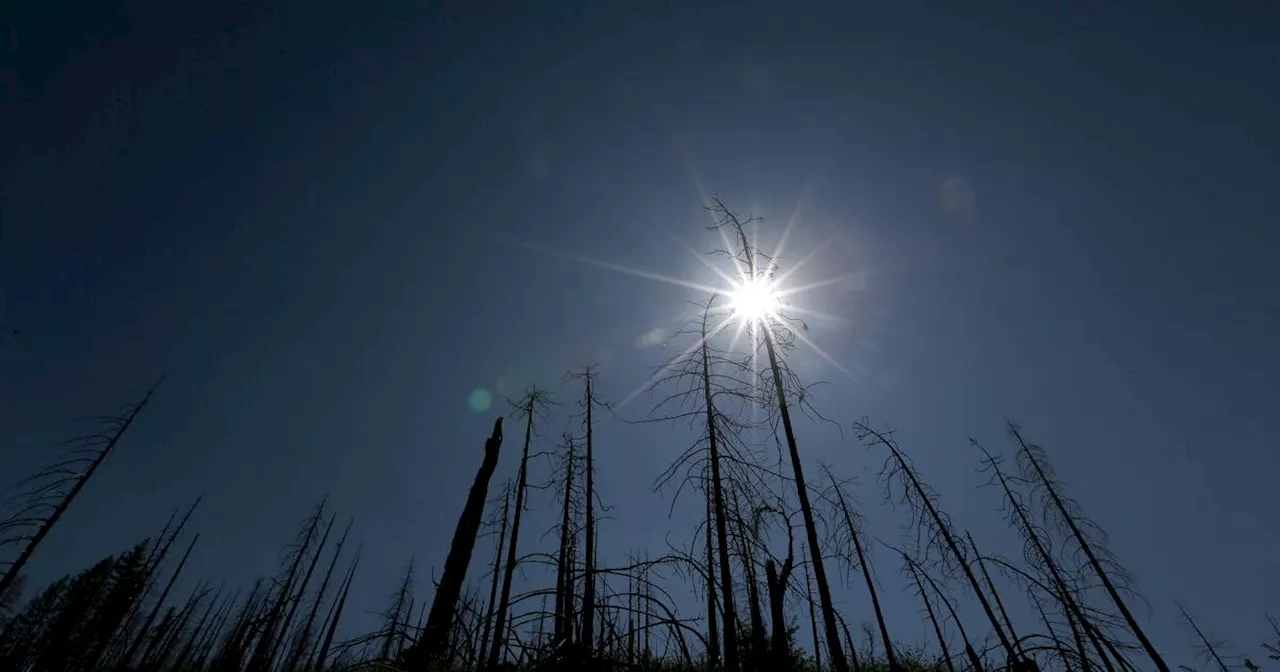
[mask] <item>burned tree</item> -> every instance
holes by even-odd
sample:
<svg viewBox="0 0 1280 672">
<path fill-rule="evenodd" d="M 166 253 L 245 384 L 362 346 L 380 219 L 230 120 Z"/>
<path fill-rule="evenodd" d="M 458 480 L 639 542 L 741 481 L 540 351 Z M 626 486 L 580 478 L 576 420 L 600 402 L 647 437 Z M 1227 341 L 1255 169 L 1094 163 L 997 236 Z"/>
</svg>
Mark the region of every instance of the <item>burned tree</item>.
<svg viewBox="0 0 1280 672">
<path fill-rule="evenodd" d="M 1083 554 L 1089 567 L 1098 579 L 1130 630 L 1138 639 L 1141 646 L 1160 672 L 1168 672 L 1168 667 L 1135 618 L 1120 594 L 1120 590 L 1128 590 L 1128 574 L 1106 547 L 1106 535 L 1099 526 L 1084 515 L 1078 503 L 1066 495 L 1043 449 L 1025 441 L 1018 426 L 1010 423 L 1008 429 L 1017 444 L 1016 456 L 1024 478 L 1031 485 L 1033 493 L 1041 498 L 1045 521 L 1061 530 L 1065 538 L 1075 544 L 1075 551 Z"/>
<path fill-rule="evenodd" d="M 667 391 L 657 403 L 648 422 L 687 420 L 699 437 L 665 469 L 654 484 L 658 490 L 679 478 L 675 498 L 689 482 L 698 482 L 703 490 L 707 514 L 706 563 L 709 634 L 708 658 L 713 664 L 719 659 L 719 644 L 723 643 L 725 669 L 734 672 L 740 668 L 740 646 L 736 620 L 733 574 L 730 562 L 730 491 L 764 492 L 763 473 L 740 437 L 752 427 L 742 420 L 757 398 L 749 355 L 735 356 L 717 345 L 714 338 L 736 319 L 731 313 L 717 307 L 716 295 L 697 305 L 701 313 L 675 335 L 695 338 L 695 344 L 663 365 L 649 387 L 651 391 Z M 717 587 L 724 614 L 722 640 L 716 630 Z M 758 607 L 752 610 L 758 620 Z"/>
<path fill-rule="evenodd" d="M 479 646 L 476 652 L 476 664 L 478 668 L 483 661 L 483 657 L 488 650 L 495 610 L 497 606 L 497 598 L 501 577 L 501 569 L 502 557 L 506 542 L 512 487 L 509 480 L 504 488 L 503 507 L 499 522 L 498 542 L 495 548 L 491 570 L 489 598 L 482 625 L 482 633 Z"/>
<path fill-rule="evenodd" d="M 360 550 L 357 549 L 338 592 L 339 597 L 331 609 L 323 629 L 325 634 L 315 656 L 313 672 L 324 672 L 326 664 L 329 652 L 332 646 L 335 634 L 343 613 L 354 575 L 360 559 Z"/>
<path fill-rule="evenodd" d="M 595 395 L 596 372 L 594 367 L 588 366 L 579 373 L 570 376 L 583 382 L 584 394 L 581 403 L 583 410 L 584 448 L 584 473 L 585 485 L 584 504 L 585 510 L 584 533 L 584 562 L 583 577 L 584 581 L 580 643 L 589 650 L 595 645 L 596 589 L 596 578 L 595 513 L 593 411 L 596 406 L 610 408 Z"/>
<path fill-rule="evenodd" d="M 795 336 L 785 315 L 776 312 L 752 318 L 748 324 L 753 346 L 762 341 L 767 357 L 768 378 L 772 381 L 772 410 L 776 410 L 782 426 L 790 459 L 794 487 L 804 523 L 813 576 L 818 588 L 827 647 L 836 672 L 848 672 L 848 665 L 840 639 L 835 611 L 823 562 L 816 522 L 810 501 L 789 404 L 786 381 L 789 375 L 779 351 L 793 346 Z M 716 223 L 711 227 L 735 239 L 730 243 L 735 251 L 723 251 L 734 261 L 742 277 L 738 280 L 746 287 L 771 284 L 775 263 L 749 243 L 744 225 L 756 220 L 749 218 L 745 222 L 716 199 L 712 208 Z M 762 260 L 766 268 L 760 268 Z"/>
<path fill-rule="evenodd" d="M 874 430 L 864 420 L 853 424 L 858 437 L 868 448 L 883 447 L 889 452 L 879 476 L 885 485 L 886 500 L 896 500 L 905 505 L 912 515 L 911 527 L 916 535 L 915 543 L 921 554 L 920 562 L 933 562 L 945 578 L 959 570 L 977 598 L 1009 661 L 1017 661 L 1018 656 L 1012 643 L 994 612 L 981 585 L 970 567 L 968 555 L 962 548 L 962 542 L 954 531 L 950 519 L 938 506 L 936 493 L 923 481 L 909 459 L 891 436 L 893 432 Z"/>
<path fill-rule="evenodd" d="M 791 662 L 791 653 L 788 641 L 785 611 L 785 597 L 789 586 L 790 576 L 794 568 L 793 537 L 788 526 L 788 545 L 786 557 L 779 568 L 771 557 L 765 565 L 771 620 L 770 655 L 771 664 L 780 669 Z"/>
<path fill-rule="evenodd" d="M 1 509 L 12 510 L 0 523 L 0 551 L 8 547 L 22 549 L 13 561 L 1 564 L 5 572 L 0 578 L 0 596 L 5 595 L 35 551 L 53 527 L 61 518 L 102 464 L 112 455 L 125 434 L 155 392 L 158 382 L 137 402 L 126 406 L 114 415 L 95 419 L 104 427 L 101 431 L 67 441 L 68 448 L 46 468 L 12 486 L 14 493 Z"/>
<path fill-rule="evenodd" d="M 312 554 L 312 546 L 323 523 L 326 500 L 322 499 L 303 524 L 294 544 L 287 549 L 283 559 L 284 571 L 274 583 L 277 587 L 258 641 L 247 666 L 251 672 L 269 670 L 273 664 L 278 645 L 289 627 L 286 617 L 292 613 L 291 607 L 295 605 L 294 592 L 301 578 L 304 564 Z"/>
<path fill-rule="evenodd" d="M 564 454 L 563 498 L 561 512 L 562 518 L 559 524 L 559 544 L 556 559 L 556 588 L 554 608 L 553 638 L 557 644 L 572 641 L 574 637 L 573 629 L 574 599 L 573 580 L 572 576 L 576 562 L 576 536 L 573 525 L 576 523 L 574 501 L 575 445 L 573 435 L 566 434 L 563 438 Z"/>
<path fill-rule="evenodd" d="M 165 601 L 174 584 L 181 573 L 200 535 L 195 534 L 185 552 L 161 593 L 155 606 L 143 624 L 139 633 L 131 646 L 125 653 L 122 659 L 123 664 L 128 664 L 134 657 L 142 645 L 159 610 Z"/>
<path fill-rule="evenodd" d="M 978 654 L 959 617 L 951 600 L 929 573 L 915 560 L 899 549 L 899 554 L 912 577 L 922 599 L 928 602 L 927 592 L 919 579 L 923 578 L 930 587 L 938 599 L 946 608 L 958 630 L 965 647 L 965 653 L 973 670 L 980 672 L 984 669 L 981 659 Z"/>
<path fill-rule="evenodd" d="M 842 535 L 837 535 L 837 545 L 852 547 L 855 555 L 847 560 L 851 569 L 854 565 L 860 570 L 872 602 L 875 616 L 886 652 L 886 656 L 891 672 L 899 672 L 902 668 L 895 653 L 882 610 L 878 594 L 872 576 L 867 554 L 864 549 L 861 517 L 850 508 L 842 483 L 836 480 L 825 465 L 823 469 L 829 484 L 826 496 L 836 508 L 838 517 L 845 525 L 843 531 L 848 535 L 846 540 Z"/>
<path fill-rule="evenodd" d="M 522 515 L 526 505 L 525 501 L 528 484 L 528 468 L 531 444 L 534 436 L 535 419 L 544 418 L 550 402 L 549 393 L 531 385 L 526 391 L 522 398 L 514 403 L 515 415 L 526 423 L 522 456 L 515 489 L 515 507 L 511 517 L 510 533 L 505 570 L 493 629 L 494 633 L 486 665 L 491 668 L 497 667 L 505 642 L 507 615 L 510 599 L 512 581 L 518 560 L 517 552 Z"/>
<path fill-rule="evenodd" d="M 1215 667 L 1222 672 L 1228 672 L 1229 668 L 1220 650 L 1225 647 L 1225 643 L 1212 640 L 1208 637 L 1182 605 L 1174 603 L 1183 619 L 1195 635 L 1195 646 L 1201 657 L 1207 661 L 1212 661 Z"/>
<path fill-rule="evenodd" d="M 992 454 L 975 439 L 970 444 L 979 449 L 983 456 L 981 469 L 990 473 L 990 484 L 998 485 L 1003 495 L 1003 510 L 1009 522 L 1024 542 L 1023 555 L 1028 568 L 1041 576 L 1039 580 L 1027 581 L 1029 592 L 1039 588 L 1054 599 L 1062 608 L 1073 636 L 1079 665 L 1086 671 L 1092 667 L 1083 642 L 1084 633 L 1089 636 L 1103 666 L 1108 670 L 1114 669 L 1105 654 L 1096 628 L 1092 627 L 1087 614 L 1059 563 L 1051 552 L 1051 541 L 1047 531 L 1035 523 L 1021 492 L 1026 483 L 1022 478 L 1004 471 L 1002 460 Z M 980 554 L 977 561 L 985 576 L 985 565 Z M 1030 580 L 1031 574 L 1020 574 Z"/>
<path fill-rule="evenodd" d="M 956 672 L 945 634 L 934 610 L 927 592 L 921 582 L 919 573 L 914 565 L 908 563 L 907 566 L 911 574 L 916 592 L 924 604 L 926 614 L 939 644 L 941 657 L 949 672 Z"/>
<path fill-rule="evenodd" d="M 485 442 L 483 459 L 458 522 L 440 581 L 421 637 L 417 643 L 406 652 L 407 665 L 410 670 L 427 670 L 431 658 L 444 652 L 453 625 L 456 608 L 463 586 L 482 517 L 490 480 L 496 468 L 503 437 L 501 417 L 495 421 L 491 435 Z"/>
<path fill-rule="evenodd" d="M 292 650 L 286 659 L 284 669 L 290 671 L 296 669 L 306 653 L 307 648 L 311 645 L 312 637 L 319 609 L 324 600 L 336 566 L 350 531 L 353 521 L 349 521 L 335 547 L 315 597 Z"/>
</svg>

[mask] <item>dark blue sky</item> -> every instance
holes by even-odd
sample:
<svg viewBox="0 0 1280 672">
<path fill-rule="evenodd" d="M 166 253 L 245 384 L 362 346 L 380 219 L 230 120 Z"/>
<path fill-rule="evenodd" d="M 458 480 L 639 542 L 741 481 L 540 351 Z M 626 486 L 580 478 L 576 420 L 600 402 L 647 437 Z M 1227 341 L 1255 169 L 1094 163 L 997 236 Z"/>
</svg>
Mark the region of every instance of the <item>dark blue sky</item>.
<svg viewBox="0 0 1280 672">
<path fill-rule="evenodd" d="M 703 281 L 706 270 L 681 246 L 709 247 L 699 186 L 765 218 L 769 245 L 802 201 L 784 266 L 838 235 L 797 274 L 799 282 L 850 276 L 798 302 L 841 318 L 813 324 L 812 336 L 851 376 L 802 348 L 793 363 L 806 378 L 829 380 L 817 404 L 842 424 L 864 415 L 893 426 L 954 517 L 994 552 L 1018 553 L 973 469 L 970 435 L 1003 449 L 1006 416 L 1052 450 L 1060 471 L 1149 597 L 1155 639 L 1184 658 L 1186 634 L 1170 616 L 1178 598 L 1212 631 L 1254 648 L 1276 603 L 1280 530 L 1272 488 L 1280 466 L 1269 421 L 1280 403 L 1276 192 L 1280 167 L 1280 15 L 1264 3 L 1151 5 L 1000 3 L 987 6 L 724 3 L 549 3 L 539 10 L 488 3 L 287 3 L 196 11 L 182 3 L 47 3 L 16 8 L 0 73 L 0 307 L 0 420 L 5 482 L 41 463 L 78 417 L 103 412 L 167 372 L 163 390 L 129 439 L 37 557 L 37 581 L 77 568 L 160 527 L 170 509 L 204 493 L 193 574 L 242 581 L 272 568 L 295 523 L 324 491 L 351 516 L 365 548 L 360 609 L 380 608 L 405 562 L 439 566 L 494 414 L 467 409 L 473 389 L 558 383 L 564 370 L 599 361 L 603 396 L 621 401 L 671 349 L 638 346 L 643 333 L 673 329 L 691 292 L 516 245 L 512 242 Z M 614 509 L 600 531 L 606 563 L 641 545 L 657 554 L 701 513 L 694 501 L 666 519 L 666 499 L 647 492 L 652 479 L 690 437 L 684 427 L 634 426 L 607 419 L 600 429 L 599 481 Z M 879 505 L 878 462 L 826 425 L 801 426 L 805 456 L 856 476 L 875 532 L 894 539 L 895 512 Z M 926 639 L 887 552 L 879 568 L 902 639 Z M 838 591 L 855 623 L 870 616 L 860 589 Z M 513 476 L 518 442 L 509 441 L 498 478 Z M 621 415 L 640 417 L 650 400 L 641 395 Z M 543 432 L 550 440 L 565 427 L 560 413 Z"/>
</svg>

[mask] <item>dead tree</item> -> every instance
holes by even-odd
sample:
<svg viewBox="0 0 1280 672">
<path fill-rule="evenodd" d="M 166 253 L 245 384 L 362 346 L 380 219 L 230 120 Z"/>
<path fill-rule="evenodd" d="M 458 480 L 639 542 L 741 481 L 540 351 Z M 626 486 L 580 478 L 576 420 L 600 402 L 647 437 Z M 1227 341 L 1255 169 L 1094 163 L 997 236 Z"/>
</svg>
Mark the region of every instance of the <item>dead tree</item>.
<svg viewBox="0 0 1280 672">
<path fill-rule="evenodd" d="M 286 641 L 286 634 L 292 626 L 294 618 L 302 602 L 308 586 L 330 534 L 333 525 L 336 520 L 336 514 L 332 514 L 317 545 L 311 555 L 311 559 L 299 585 L 296 596 L 291 599 L 289 610 L 282 623 L 279 636 L 273 644 L 273 648 L 269 659 L 274 662 L 276 655 L 276 650 Z M 322 514 L 325 501 L 322 501 L 316 512 L 317 519 Z M 303 548 L 304 555 L 307 549 Z"/>
<path fill-rule="evenodd" d="M 981 672 L 984 668 L 982 661 L 967 634 L 962 622 L 956 613 L 954 606 L 946 594 L 928 572 L 907 554 L 899 550 L 899 553 L 915 582 L 922 592 L 922 597 L 927 600 L 923 588 L 920 583 L 920 578 L 925 579 L 939 600 L 947 609 L 960 634 L 965 646 L 965 652 L 973 669 L 977 672 Z"/>
<path fill-rule="evenodd" d="M 287 658 L 283 669 L 287 672 L 293 672 L 303 659 L 309 646 L 319 609 L 324 599 L 337 563 L 353 522 L 349 521 L 335 547 L 329 563 L 310 609 L 306 620 L 301 628 L 297 642 Z"/>
<path fill-rule="evenodd" d="M 178 652 L 172 665 L 172 669 L 179 670 L 186 669 L 190 660 L 197 652 L 200 643 L 207 634 L 209 624 L 211 624 L 215 614 L 226 602 L 219 602 L 225 587 L 224 583 L 219 588 L 196 624 L 189 634 L 183 646 Z"/>
<path fill-rule="evenodd" d="M 108 647 L 109 652 L 119 654 L 121 650 L 130 647 L 136 627 L 136 620 L 142 609 L 146 598 L 153 590 L 157 581 L 160 567 L 167 557 L 176 539 L 181 535 L 194 512 L 202 501 L 202 495 L 193 502 L 175 527 L 171 527 L 178 511 L 174 509 L 157 539 L 157 543 L 151 546 L 145 565 L 144 587 L 138 597 L 132 601 L 123 620 L 123 626 L 117 631 Z"/>
<path fill-rule="evenodd" d="M 1010 639 L 1020 659 L 1024 657 L 1021 650 L 1018 637 L 1011 618 L 1007 612 L 998 591 L 987 570 L 983 557 L 970 533 L 966 531 L 966 539 L 968 543 L 968 547 L 974 551 L 975 561 L 1000 615 L 1008 631 Z"/>
<path fill-rule="evenodd" d="M 1053 623 L 1045 609 L 1037 591 L 1029 589 L 1028 594 L 1044 625 L 1053 650 L 1062 664 L 1064 670 L 1073 670 L 1073 662 L 1071 655 L 1057 633 Z"/>
<path fill-rule="evenodd" d="M 1275 643 L 1263 643 L 1262 646 L 1271 660 L 1280 661 L 1280 624 L 1269 614 L 1263 614 L 1272 630 L 1275 638 Z"/>
<path fill-rule="evenodd" d="M 303 564 L 311 552 L 311 546 L 322 523 L 326 500 L 322 499 L 312 514 L 304 521 L 296 543 L 285 556 L 283 560 L 287 568 L 284 572 L 282 580 L 277 581 L 278 588 L 269 610 L 259 638 L 247 667 L 250 672 L 264 672 L 272 668 L 278 643 L 290 625 L 285 618 L 291 604 L 296 604 L 293 600 L 293 593 L 300 579 Z"/>
<path fill-rule="evenodd" d="M 892 438 L 892 433 L 872 429 L 865 420 L 853 424 L 858 436 L 868 447 L 882 446 L 890 453 L 879 476 L 886 486 L 886 499 L 901 501 L 912 513 L 912 526 L 917 536 L 916 543 L 925 559 L 932 558 L 946 577 L 958 569 L 976 596 L 1008 659 L 1015 662 L 1018 658 L 1015 648 L 994 612 L 984 590 L 970 567 L 967 555 L 963 550 L 948 516 L 938 508 L 936 493 L 922 480 L 909 459 Z M 895 498 L 895 484 L 898 492 Z"/>
<path fill-rule="evenodd" d="M 1184 621 L 1192 630 L 1198 640 L 1197 647 L 1201 655 L 1207 659 L 1212 660 L 1215 666 L 1222 672 L 1229 672 L 1228 666 L 1224 661 L 1218 649 L 1222 647 L 1222 643 L 1211 641 L 1200 628 L 1182 605 L 1175 603 Z"/>
<path fill-rule="evenodd" d="M 340 621 L 360 557 L 360 550 L 357 549 L 340 588 L 338 599 L 331 609 L 324 627 L 325 634 L 316 654 L 313 672 L 324 672 L 329 651 L 332 645 L 337 628 Z"/>
<path fill-rule="evenodd" d="M 716 524 L 715 510 L 713 504 L 713 488 L 705 488 L 704 496 L 705 508 L 705 536 L 706 592 L 708 633 L 707 658 L 708 665 L 713 667 L 719 664 L 720 656 L 720 640 L 717 616 L 718 602 L 716 592 L 715 543 L 713 543 Z"/>
<path fill-rule="evenodd" d="M 914 565 L 908 563 L 908 568 L 912 576 L 915 588 L 925 607 L 926 613 L 939 644 L 942 658 L 949 672 L 955 672 L 954 663 L 952 659 L 946 637 L 933 608 L 927 592 L 920 580 L 920 576 Z"/>
<path fill-rule="evenodd" d="M 1080 552 L 1085 556 L 1089 565 L 1129 628 L 1138 639 L 1140 644 L 1160 672 L 1168 672 L 1169 668 L 1141 627 L 1120 595 L 1117 579 L 1124 585 L 1127 574 L 1110 553 L 1104 542 L 1105 536 L 1100 527 L 1085 517 L 1077 503 L 1065 495 L 1042 448 L 1025 441 L 1018 427 L 1010 422 L 1009 431 L 1017 444 L 1016 454 L 1025 479 L 1033 485 L 1033 491 L 1041 497 L 1046 518 L 1064 530 Z"/>
<path fill-rule="evenodd" d="M 766 561 L 765 566 L 772 624 L 770 646 L 770 656 L 774 669 L 783 669 L 790 664 L 791 653 L 788 643 L 785 610 L 785 597 L 791 573 L 794 568 L 793 539 L 788 528 L 788 546 L 787 555 L 779 570 L 772 558 Z"/>
<path fill-rule="evenodd" d="M 759 341 L 763 342 L 766 353 L 774 403 L 783 428 L 792 468 L 792 478 L 804 524 L 814 579 L 818 588 L 827 646 L 835 672 L 848 672 L 848 664 L 841 645 L 837 621 L 822 557 L 816 523 L 810 502 L 799 450 L 787 397 L 785 366 L 778 351 L 791 346 L 794 335 L 785 316 L 777 314 L 760 316 L 749 323 L 753 346 Z M 748 243 L 745 225 L 750 219 L 745 222 L 716 199 L 712 210 L 717 219 L 712 228 L 729 234 L 734 237 L 735 252 L 726 252 L 740 269 L 742 283 L 771 282 L 774 263 Z M 765 261 L 766 268 L 759 268 L 761 259 Z"/>
<path fill-rule="evenodd" d="M 487 651 L 491 634 L 501 576 L 501 567 L 502 557 L 505 546 L 510 509 L 511 491 L 511 485 L 509 480 L 504 490 L 504 503 L 499 523 L 499 533 L 497 545 L 495 549 L 491 572 L 491 582 L 487 608 L 482 625 L 482 633 L 479 646 L 475 653 L 475 667 L 480 668 Z"/>
<path fill-rule="evenodd" d="M 43 470 L 15 484 L 7 507 L 14 509 L 0 524 L 0 550 L 10 547 L 22 548 L 16 558 L 4 567 L 4 573 L 0 578 L 0 595 L 5 595 L 30 558 L 50 531 L 59 521 L 98 469 L 115 450 L 128 429 L 149 401 L 159 382 L 144 394 L 141 400 L 122 409 L 115 415 L 97 419 L 104 427 L 103 431 L 67 441 L 69 448 Z"/>
<path fill-rule="evenodd" d="M 161 593 L 153 609 L 143 624 L 136 638 L 121 660 L 122 664 L 129 664 L 135 656 L 142 645 L 157 615 L 178 577 L 181 573 L 200 535 L 196 534 L 192 539 L 185 552 Z"/>
<path fill-rule="evenodd" d="M 526 424 L 522 456 L 516 484 L 514 511 L 512 515 L 506 563 L 491 647 L 486 665 L 491 669 L 497 667 L 505 642 L 505 630 L 513 577 L 518 561 L 517 551 L 520 527 L 528 483 L 528 466 L 533 435 L 535 418 L 544 418 L 550 400 L 547 392 L 531 386 L 520 400 L 514 404 L 517 417 L 524 419 Z"/>
<path fill-rule="evenodd" d="M 741 643 L 736 621 L 734 577 L 730 561 L 731 519 L 741 520 L 732 512 L 730 491 L 765 492 L 764 473 L 740 437 L 754 428 L 746 419 L 760 395 L 754 384 L 750 355 L 735 355 L 717 346 L 715 339 L 736 317 L 717 306 L 716 295 L 697 305 L 699 315 L 690 319 L 675 336 L 695 339 L 694 345 L 666 362 L 654 377 L 648 389 L 666 392 L 643 422 L 688 421 L 697 433 L 697 439 L 664 470 L 654 485 L 659 490 L 682 475 L 672 506 L 687 483 L 698 481 L 704 493 L 707 512 L 707 591 L 709 632 L 708 657 L 714 664 L 723 645 L 725 670 L 735 672 L 741 667 Z M 747 576 L 747 588 L 752 600 L 753 627 L 762 624 L 752 577 Z M 723 612 L 722 639 L 715 623 L 717 596 Z M 753 634 L 763 639 L 763 627 L 756 627 Z"/>
<path fill-rule="evenodd" d="M 384 637 L 379 659 L 385 661 L 394 661 L 404 648 L 404 643 L 409 637 L 408 629 L 413 610 L 415 574 L 415 562 L 411 559 L 399 585 L 394 594 L 391 608 L 382 614 L 386 624 Z"/>
<path fill-rule="evenodd" d="M 745 585 L 751 638 L 748 649 L 754 654 L 764 653 L 767 642 L 764 632 L 764 621 L 760 595 L 755 553 L 759 545 L 759 527 L 762 512 L 774 510 L 771 506 L 758 506 L 751 513 L 751 525 L 747 524 L 746 516 L 742 512 L 742 501 L 759 501 L 758 497 L 752 493 L 743 491 L 741 480 L 733 480 L 731 484 L 732 495 L 729 499 L 732 505 L 729 514 L 738 532 L 733 538 L 737 541 L 739 559 L 743 569 L 743 581 Z"/>
<path fill-rule="evenodd" d="M 820 634 L 817 625 L 816 615 L 814 606 L 815 602 L 812 593 L 812 585 L 808 563 L 805 566 L 805 589 L 807 600 L 815 660 L 815 668 L 820 672 L 822 669 L 822 654 L 820 644 Z"/>
<path fill-rule="evenodd" d="M 1101 642 L 1069 584 L 1059 564 L 1050 551 L 1050 542 L 1047 532 L 1035 524 L 1018 487 L 1026 484 L 1022 478 L 1004 472 L 1001 460 L 994 456 L 975 440 L 970 443 L 983 453 L 982 469 L 991 473 L 991 483 L 1000 486 L 1003 495 L 1005 515 L 1024 542 L 1024 555 L 1030 567 L 1045 576 L 1049 582 L 1043 591 L 1054 597 L 1064 610 L 1075 644 L 1081 668 L 1086 672 L 1092 668 L 1084 646 L 1081 628 L 1089 635 L 1104 667 L 1110 672 L 1114 668 L 1102 650 Z M 979 562 L 985 575 L 985 566 L 979 553 Z M 991 583 L 989 575 L 986 580 Z"/>
<path fill-rule="evenodd" d="M 900 672 L 902 668 L 895 653 L 893 644 L 888 631 L 866 553 L 863 548 L 861 522 L 858 515 L 850 509 L 841 483 L 837 481 L 828 468 L 824 466 L 823 470 L 829 482 L 828 496 L 836 507 L 841 518 L 845 524 L 849 544 L 855 552 L 850 564 L 856 564 L 860 570 L 871 599 L 874 612 L 886 652 L 886 658 L 891 672 Z"/>
<path fill-rule="evenodd" d="M 593 433 L 593 409 L 597 406 L 609 407 L 594 394 L 596 374 L 594 367 L 589 366 L 571 377 L 581 380 L 584 386 L 584 396 L 582 401 L 585 454 L 585 496 L 584 549 L 583 592 L 581 644 L 589 649 L 595 645 L 596 589 L 596 575 L 595 508 Z"/>
<path fill-rule="evenodd" d="M 559 546 L 557 556 L 557 570 L 553 637 L 557 644 L 573 640 L 573 590 L 572 573 L 576 558 L 572 528 L 574 466 L 575 448 L 573 435 L 566 434 L 564 438 L 565 456 L 565 465 L 563 483 L 562 519 L 559 526 Z"/>
<path fill-rule="evenodd" d="M 494 424 L 491 436 L 486 440 L 482 462 L 457 525 L 439 584 L 421 637 L 417 643 L 406 652 L 406 665 L 409 670 L 428 670 L 431 657 L 440 655 L 448 642 L 456 610 L 481 522 L 490 480 L 496 468 L 503 437 L 501 417 Z"/>
</svg>

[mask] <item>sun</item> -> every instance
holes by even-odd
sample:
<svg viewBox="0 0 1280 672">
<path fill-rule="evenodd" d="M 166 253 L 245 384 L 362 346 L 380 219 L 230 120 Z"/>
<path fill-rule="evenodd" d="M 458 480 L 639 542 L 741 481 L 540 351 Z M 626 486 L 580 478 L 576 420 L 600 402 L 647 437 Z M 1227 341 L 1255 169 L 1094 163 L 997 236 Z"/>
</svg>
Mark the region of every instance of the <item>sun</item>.
<svg viewBox="0 0 1280 672">
<path fill-rule="evenodd" d="M 731 310 L 744 320 L 750 322 L 754 322 L 772 317 L 776 314 L 779 308 L 778 296 L 775 288 L 772 283 L 762 279 L 743 279 L 734 290 L 729 293 Z"/>
</svg>

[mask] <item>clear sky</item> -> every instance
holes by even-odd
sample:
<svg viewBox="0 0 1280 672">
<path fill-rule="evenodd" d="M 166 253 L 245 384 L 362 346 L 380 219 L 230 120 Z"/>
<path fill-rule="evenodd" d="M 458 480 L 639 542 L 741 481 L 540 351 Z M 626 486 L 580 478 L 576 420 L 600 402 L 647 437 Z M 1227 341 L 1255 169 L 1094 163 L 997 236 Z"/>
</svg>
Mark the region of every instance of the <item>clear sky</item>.
<svg viewBox="0 0 1280 672">
<path fill-rule="evenodd" d="M 495 414 L 468 409 L 472 391 L 558 383 L 565 370 L 600 362 L 602 397 L 622 401 L 672 349 L 639 337 L 675 327 L 691 291 L 566 258 L 585 257 L 678 277 L 708 279 L 686 247 L 709 247 L 701 188 L 766 219 L 761 238 L 771 245 L 800 205 L 783 266 L 819 249 L 798 278 L 844 278 L 797 301 L 839 318 L 812 323 L 811 335 L 849 374 L 802 348 L 793 363 L 808 380 L 828 380 L 816 403 L 843 425 L 864 415 L 893 426 L 949 512 L 993 552 L 1018 553 L 977 474 L 969 436 L 1004 450 L 1006 417 L 1043 444 L 1151 603 L 1152 636 L 1179 662 L 1189 662 L 1188 633 L 1170 616 L 1178 599 L 1211 631 L 1255 652 L 1280 593 L 1274 413 L 1280 406 L 1280 311 L 1275 200 L 1280 179 L 1280 15 L 1271 3 L 983 3 L 828 3 L 670 3 L 310 2 L 193 10 L 190 3 L 35 3 L 17 8 L 0 66 L 0 451 L 5 482 L 37 466 L 83 416 L 104 412 L 167 373 L 154 405 L 34 560 L 35 582 L 81 567 L 161 527 L 170 510 L 204 493 L 192 574 L 246 583 L 274 567 L 279 549 L 316 498 L 328 491 L 365 546 L 359 609 L 380 609 L 407 561 L 439 567 Z M 696 500 L 667 516 L 667 498 L 648 492 L 652 480 L 690 436 L 683 426 L 628 425 L 606 417 L 599 431 L 599 483 L 613 509 L 601 527 L 602 560 L 688 538 Z M 876 460 L 828 426 L 800 426 L 805 458 L 855 476 L 874 532 L 893 539 L 897 513 L 880 504 Z M 879 552 L 889 614 L 903 640 L 926 640 L 888 552 Z M 853 623 L 870 617 L 861 589 L 838 590 Z M 518 444 L 511 427 L 496 485 L 515 473 Z M 641 417 L 650 399 L 641 395 L 619 415 Z M 549 442 L 566 426 L 562 412 L 543 431 Z M 490 554 L 482 541 L 473 569 Z"/>
</svg>

